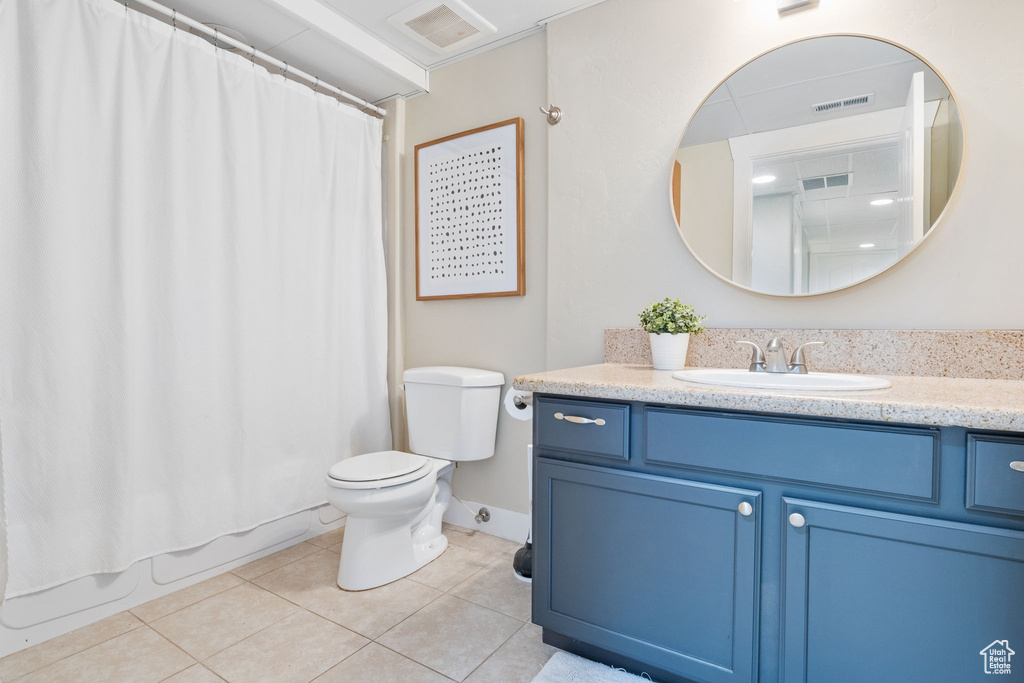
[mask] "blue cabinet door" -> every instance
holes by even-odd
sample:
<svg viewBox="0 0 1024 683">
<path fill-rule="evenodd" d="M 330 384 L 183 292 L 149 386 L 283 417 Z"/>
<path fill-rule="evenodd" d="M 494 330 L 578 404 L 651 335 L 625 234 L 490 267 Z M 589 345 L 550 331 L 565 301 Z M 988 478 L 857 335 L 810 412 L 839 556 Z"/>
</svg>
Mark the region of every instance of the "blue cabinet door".
<svg viewBox="0 0 1024 683">
<path fill-rule="evenodd" d="M 964 683 L 990 680 L 987 669 L 997 666 L 1000 650 L 1021 652 L 1006 662 L 1013 670 L 999 680 L 1024 680 L 1024 533 L 1020 532 L 784 498 L 784 535 L 782 680 L 786 683 L 887 681 Z M 995 651 L 990 660 L 983 650 Z"/>
<path fill-rule="evenodd" d="M 760 492 L 538 458 L 536 466 L 533 611 L 534 622 L 547 629 L 691 680 L 715 683 L 756 679 L 759 578 Z"/>
</svg>

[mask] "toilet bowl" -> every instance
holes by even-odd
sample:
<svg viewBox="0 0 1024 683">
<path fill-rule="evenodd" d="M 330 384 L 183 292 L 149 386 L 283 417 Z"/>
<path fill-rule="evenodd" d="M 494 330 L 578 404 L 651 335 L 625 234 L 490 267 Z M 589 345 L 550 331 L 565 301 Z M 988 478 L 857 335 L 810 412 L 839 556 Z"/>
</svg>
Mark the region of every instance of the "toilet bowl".
<svg viewBox="0 0 1024 683">
<path fill-rule="evenodd" d="M 488 458 L 493 456 L 503 374 L 470 368 L 443 366 L 406 369 L 404 376 L 410 452 L 392 450 L 360 455 L 340 461 L 330 468 L 326 478 L 328 502 L 347 515 L 338 573 L 338 585 L 345 590 L 364 590 L 390 583 L 414 572 L 443 553 L 449 541 L 442 533 L 442 517 L 451 500 L 451 476 L 456 462 Z"/>
<path fill-rule="evenodd" d="M 347 590 L 364 590 L 386 584 L 408 575 L 434 559 L 446 549 L 448 542 L 442 531 L 442 517 L 451 499 L 450 478 L 454 465 L 449 461 L 396 451 L 387 451 L 363 455 L 339 462 L 330 470 L 326 479 L 329 503 L 348 514 L 339 567 L 338 585 Z"/>
</svg>

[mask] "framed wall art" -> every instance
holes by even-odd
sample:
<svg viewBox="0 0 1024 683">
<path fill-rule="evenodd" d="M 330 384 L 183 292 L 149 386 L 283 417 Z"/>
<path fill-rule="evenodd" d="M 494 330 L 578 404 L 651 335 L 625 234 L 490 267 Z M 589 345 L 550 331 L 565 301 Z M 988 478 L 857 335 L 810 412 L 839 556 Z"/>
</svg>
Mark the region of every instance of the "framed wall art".
<svg viewBox="0 0 1024 683">
<path fill-rule="evenodd" d="M 525 295 L 525 245 L 523 119 L 517 118 L 481 127 L 415 146 L 416 239 L 416 268 L 417 300 L 517 296 Z"/>
</svg>

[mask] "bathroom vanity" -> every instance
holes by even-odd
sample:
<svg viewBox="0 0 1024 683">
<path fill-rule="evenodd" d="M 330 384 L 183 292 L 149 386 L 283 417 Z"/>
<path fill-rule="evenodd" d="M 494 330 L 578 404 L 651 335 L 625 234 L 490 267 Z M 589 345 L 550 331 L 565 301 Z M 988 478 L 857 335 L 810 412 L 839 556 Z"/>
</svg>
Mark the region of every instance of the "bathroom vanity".
<svg viewBox="0 0 1024 683">
<path fill-rule="evenodd" d="M 1000 640 L 1023 653 L 1008 665 L 1024 671 L 1024 487 L 1024 382 L 890 376 L 891 390 L 837 394 L 802 394 L 691 386 L 647 367 L 608 364 L 518 377 L 514 386 L 535 392 L 533 622 L 543 627 L 547 643 L 663 681 L 966 681 L 986 679 L 984 649 Z"/>
</svg>

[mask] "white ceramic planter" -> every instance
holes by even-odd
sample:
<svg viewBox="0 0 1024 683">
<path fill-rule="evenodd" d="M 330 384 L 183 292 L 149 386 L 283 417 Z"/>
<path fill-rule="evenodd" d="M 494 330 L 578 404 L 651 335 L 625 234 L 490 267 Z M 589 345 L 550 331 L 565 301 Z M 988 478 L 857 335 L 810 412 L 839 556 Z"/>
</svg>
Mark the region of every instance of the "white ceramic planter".
<svg viewBox="0 0 1024 683">
<path fill-rule="evenodd" d="M 654 368 L 658 370 L 682 370 L 685 366 L 690 334 L 661 334 L 649 333 Z"/>
</svg>

